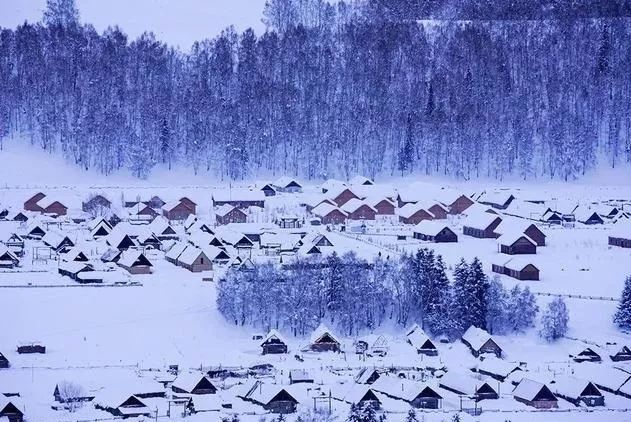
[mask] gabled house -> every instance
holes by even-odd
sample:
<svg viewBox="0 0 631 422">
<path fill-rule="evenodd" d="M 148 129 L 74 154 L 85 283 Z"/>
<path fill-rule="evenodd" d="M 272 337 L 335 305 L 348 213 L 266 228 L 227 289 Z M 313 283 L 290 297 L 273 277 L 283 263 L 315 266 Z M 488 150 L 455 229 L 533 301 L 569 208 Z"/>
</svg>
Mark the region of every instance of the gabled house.
<svg viewBox="0 0 631 422">
<path fill-rule="evenodd" d="M 241 399 L 258 405 L 262 407 L 266 410 L 272 413 L 279 413 L 286 414 L 295 412 L 298 404 L 298 400 L 284 388 L 279 385 L 264 383 L 258 380 L 243 385 L 237 395 Z"/>
<path fill-rule="evenodd" d="M 112 232 L 113 228 L 111 224 L 108 221 L 101 217 L 97 217 L 88 224 L 88 228 L 90 231 L 90 236 L 95 239 L 99 239 L 108 236 Z"/>
<path fill-rule="evenodd" d="M 87 262 L 90 260 L 89 259 L 86 254 L 85 254 L 81 248 L 75 246 L 69 250 L 60 257 L 62 260 L 70 262 L 70 261 L 81 262 Z"/>
<path fill-rule="evenodd" d="M 413 381 L 407 379 L 389 376 L 381 376 L 372 384 L 371 389 L 394 399 L 405 401 L 415 408 L 430 409 L 438 409 L 442 407 L 442 396 L 437 392 L 438 388 L 431 384 Z"/>
<path fill-rule="evenodd" d="M 111 208 L 112 204 L 110 200 L 101 194 L 96 194 L 89 197 L 86 201 L 82 202 L 82 211 L 88 213 L 92 215 L 99 215 L 99 216 L 107 214 Z"/>
<path fill-rule="evenodd" d="M 196 204 L 187 198 L 183 198 L 187 202 L 183 202 L 182 200 L 170 202 L 166 204 L 161 208 L 163 216 L 167 219 L 171 221 L 175 220 L 178 221 L 185 221 L 189 215 L 195 214 Z"/>
<path fill-rule="evenodd" d="M 522 233 L 535 242 L 537 247 L 545 246 L 546 242 L 546 235 L 533 223 L 531 223 L 527 220 L 512 218 L 505 218 L 495 230 L 497 234 L 501 235 L 505 233 Z"/>
<path fill-rule="evenodd" d="M 384 197 L 379 198 L 366 199 L 368 200 L 364 201 L 375 209 L 377 215 L 395 215 L 396 211 L 396 204 L 389 199 Z"/>
<path fill-rule="evenodd" d="M 352 186 L 373 186 L 374 182 L 370 179 L 364 176 L 358 175 L 357 175 L 350 179 L 349 184 Z"/>
<path fill-rule="evenodd" d="M 508 232 L 501 235 L 497 240 L 499 247 L 501 253 L 506 254 L 513 255 L 536 254 L 537 246 L 536 242 L 520 231 L 515 232 Z"/>
<path fill-rule="evenodd" d="M 178 259 L 182 254 L 190 245 L 184 242 L 176 242 L 166 251 L 165 256 L 165 260 L 175 265 L 178 265 Z"/>
<path fill-rule="evenodd" d="M 14 268 L 19 266 L 20 262 L 18 257 L 4 245 L 0 243 L 0 268 Z"/>
<path fill-rule="evenodd" d="M 177 265 L 192 272 L 212 271 L 212 260 L 207 256 L 203 250 L 192 245 L 188 245 L 177 259 Z"/>
<path fill-rule="evenodd" d="M 341 385 L 337 386 L 331 390 L 331 397 L 336 400 L 352 405 L 359 406 L 362 408 L 370 407 L 375 410 L 377 410 L 381 408 L 382 403 L 378 396 L 370 386 L 361 384 L 351 384 L 350 386 L 346 385 Z"/>
<path fill-rule="evenodd" d="M 374 368 L 368 368 L 364 367 L 359 370 L 354 379 L 356 383 L 361 384 L 372 384 L 382 375 Z"/>
<path fill-rule="evenodd" d="M 150 230 L 160 241 L 175 240 L 179 239 L 178 234 L 165 218 L 158 217 L 152 221 L 149 225 Z"/>
<path fill-rule="evenodd" d="M 106 238 L 106 244 L 109 246 L 117 249 L 122 251 L 138 245 L 136 244 L 129 235 L 125 233 L 121 230 L 115 230 L 110 233 Z"/>
<path fill-rule="evenodd" d="M 295 193 L 302 192 L 302 185 L 295 179 L 288 177 L 284 176 L 275 180 L 272 184 L 276 191 L 278 192 Z"/>
<path fill-rule="evenodd" d="M 627 361 L 631 360 L 631 348 L 625 345 L 620 346 L 618 345 L 610 345 L 608 348 L 609 352 L 609 356 L 611 360 L 615 362 L 622 361 Z"/>
<path fill-rule="evenodd" d="M 406 332 L 406 340 L 408 344 L 415 348 L 418 354 L 429 356 L 437 356 L 438 352 L 437 348 L 422 328 L 415 324 Z"/>
<path fill-rule="evenodd" d="M 503 382 L 512 374 L 517 371 L 521 371 L 522 369 L 518 364 L 493 357 L 487 357 L 478 364 L 476 371 L 481 374 L 488 376 L 498 381 Z"/>
<path fill-rule="evenodd" d="M 271 185 L 273 184 L 265 184 L 261 189 L 261 190 L 264 194 L 266 197 L 275 196 L 276 194 L 276 190 L 274 186 Z"/>
<path fill-rule="evenodd" d="M 7 397 L 0 393 L 0 421 L 13 422 L 24 422 L 24 414 L 19 408 L 11 399 Z"/>
<path fill-rule="evenodd" d="M 586 225 L 604 224 L 603 218 L 599 215 L 597 211 L 593 209 L 584 207 L 578 207 L 574 212 L 575 217 L 577 221 Z"/>
<path fill-rule="evenodd" d="M 260 344 L 262 351 L 262 355 L 271 354 L 283 354 L 288 352 L 288 348 L 287 343 L 281 334 L 276 330 L 272 329 L 263 339 Z"/>
<path fill-rule="evenodd" d="M 478 202 L 482 204 L 490 206 L 494 208 L 504 210 L 508 208 L 511 203 L 515 198 L 513 195 L 507 192 L 499 191 L 493 192 L 484 193 L 478 198 Z"/>
<path fill-rule="evenodd" d="M 47 231 L 44 227 L 44 225 L 35 220 L 30 222 L 26 228 L 25 233 L 25 238 L 36 239 L 42 239 L 45 235 Z"/>
<path fill-rule="evenodd" d="M 423 205 L 416 203 L 409 203 L 398 209 L 397 212 L 400 222 L 406 224 L 417 224 L 424 220 L 430 220 L 434 219 L 434 215 L 426 209 L 423 208 Z"/>
<path fill-rule="evenodd" d="M 532 407 L 539 409 L 549 409 L 558 407 L 558 400 L 547 385 L 525 378 L 523 378 L 513 391 L 513 397 L 518 401 Z"/>
<path fill-rule="evenodd" d="M 322 203 L 317 206 L 310 211 L 314 216 L 319 217 L 322 224 L 342 224 L 346 221 L 347 215 L 344 211 L 340 209 L 336 206 L 328 203 Z"/>
<path fill-rule="evenodd" d="M 362 199 L 358 195 L 353 192 L 350 188 L 344 186 L 339 188 L 327 191 L 326 193 L 328 198 L 332 200 L 338 207 L 342 206 L 352 199 Z"/>
<path fill-rule="evenodd" d="M 245 223 L 247 220 L 247 214 L 243 210 L 229 204 L 225 204 L 215 209 L 215 216 L 217 225 L 226 225 L 232 223 Z"/>
<path fill-rule="evenodd" d="M 329 351 L 340 352 L 341 350 L 341 343 L 328 327 L 322 324 L 312 333 L 312 334 L 308 350 L 318 352 L 325 352 Z"/>
<path fill-rule="evenodd" d="M 58 264 L 58 272 L 60 275 L 68 277 L 75 281 L 79 282 L 83 282 L 83 279 L 79 276 L 81 273 L 94 271 L 93 267 L 89 264 L 85 262 L 71 261 L 60 261 Z"/>
<path fill-rule="evenodd" d="M 59 253 L 64 253 L 71 249 L 70 248 L 74 247 L 74 243 L 66 236 L 58 232 L 54 231 L 48 231 L 41 239 L 44 244 L 48 246 L 52 249 Z"/>
<path fill-rule="evenodd" d="M 575 352 L 569 355 L 575 362 L 601 362 L 602 360 L 600 354 L 595 351 L 593 347 L 578 347 Z"/>
<path fill-rule="evenodd" d="M 217 389 L 208 376 L 201 373 L 189 372 L 185 372 L 179 374 L 173 382 L 171 386 L 173 393 L 178 394 L 192 394 L 196 395 L 215 394 L 217 393 Z"/>
<path fill-rule="evenodd" d="M 54 199 L 47 197 L 44 193 L 39 192 L 28 199 L 24 202 L 24 210 L 29 211 L 38 212 L 44 214 L 49 214 L 57 216 L 61 216 L 66 215 L 68 209 L 65 205 L 58 201 Z"/>
<path fill-rule="evenodd" d="M 506 260 L 502 259 L 497 262 L 492 264 L 492 271 L 496 273 L 505 275 L 520 280 L 529 280 L 536 281 L 540 279 L 540 270 L 527 258 L 517 257 Z"/>
<path fill-rule="evenodd" d="M 608 245 L 613 246 L 624 248 L 631 248 L 631 222 L 627 221 L 622 222 L 618 222 L 610 231 L 608 238 Z"/>
<path fill-rule="evenodd" d="M 127 250 L 123 252 L 118 260 L 117 265 L 126 270 L 132 275 L 145 274 L 150 274 L 153 266 L 151 263 L 141 251 L 135 250 Z"/>
<path fill-rule="evenodd" d="M 0 369 L 5 369 L 10 367 L 10 363 L 8 359 L 0 352 Z"/>
<path fill-rule="evenodd" d="M 95 397 L 94 402 L 96 408 L 102 410 L 106 411 L 114 416 L 123 418 L 140 417 L 140 416 L 149 417 L 154 413 L 143 400 L 135 395 L 128 395 L 121 393 L 110 391 L 106 391 Z"/>
<path fill-rule="evenodd" d="M 477 379 L 467 374 L 459 374 L 452 371 L 449 371 L 439 379 L 439 387 L 459 395 L 472 397 L 477 401 L 493 399 L 499 399 L 499 394 L 496 388 L 497 383 L 482 379 Z"/>
<path fill-rule="evenodd" d="M 449 211 L 449 214 L 454 215 L 461 214 L 469 208 L 474 202 L 471 198 L 457 191 L 449 189 L 443 189 L 438 192 L 434 194 L 434 198 L 441 203 L 446 206 Z"/>
<path fill-rule="evenodd" d="M 355 198 L 354 198 L 347 201 L 341 206 L 341 210 L 346 213 L 348 220 L 375 220 L 377 210 L 363 201 Z"/>
<path fill-rule="evenodd" d="M 6 234 L 1 241 L 12 253 L 18 257 L 23 257 L 24 253 L 25 242 L 23 237 L 16 233 L 11 232 Z"/>
<path fill-rule="evenodd" d="M 477 357 L 483 354 L 494 354 L 496 357 L 501 358 L 503 352 L 501 348 L 487 331 L 471 325 L 462 336 L 461 341 L 468 346 L 474 356 Z"/>
<path fill-rule="evenodd" d="M 448 225 L 440 222 L 439 221 L 423 220 L 414 227 L 413 236 L 415 239 L 437 243 L 453 243 L 458 242 L 458 236 Z"/>
<path fill-rule="evenodd" d="M 564 399 L 577 406 L 583 404 L 588 407 L 605 406 L 605 398 L 596 385 L 589 381 L 583 380 L 569 376 L 556 376 L 549 384 L 550 388 L 555 395 Z"/>
<path fill-rule="evenodd" d="M 487 212 L 475 212 L 470 214 L 469 214 L 463 223 L 463 234 L 469 236 L 480 238 L 497 238 L 499 235 L 494 231 L 502 221 L 502 217 L 496 214 Z"/>
</svg>

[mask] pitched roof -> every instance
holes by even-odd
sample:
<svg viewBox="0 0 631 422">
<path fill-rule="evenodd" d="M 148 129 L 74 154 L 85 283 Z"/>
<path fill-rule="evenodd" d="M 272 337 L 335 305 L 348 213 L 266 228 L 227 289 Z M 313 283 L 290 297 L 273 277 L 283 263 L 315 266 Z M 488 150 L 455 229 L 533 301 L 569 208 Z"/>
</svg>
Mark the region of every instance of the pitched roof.
<svg viewBox="0 0 631 422">
<path fill-rule="evenodd" d="M 478 365 L 478 371 L 482 371 L 499 376 L 504 378 L 511 374 L 514 371 L 520 368 L 518 364 L 494 357 L 488 357 L 481 361 Z"/>
<path fill-rule="evenodd" d="M 222 202 L 241 201 L 245 202 L 254 201 L 265 201 L 266 198 L 264 192 L 258 189 L 253 190 L 245 188 L 234 188 L 230 189 L 221 189 L 213 191 L 212 196 L 213 201 L 218 202 Z"/>
<path fill-rule="evenodd" d="M 202 249 L 192 246 L 188 246 L 182 253 L 177 260 L 187 265 L 192 265 L 200 256 L 204 256 L 208 261 L 209 259 L 206 255 Z"/>
<path fill-rule="evenodd" d="M 320 203 L 319 205 L 312 209 L 311 213 L 315 215 L 320 217 L 324 217 L 328 215 L 332 212 L 336 210 L 343 214 L 343 215 L 347 215 L 347 213 L 336 206 L 332 205 L 328 203 Z"/>
<path fill-rule="evenodd" d="M 271 329 L 266 336 L 262 339 L 260 344 L 261 346 L 273 339 L 275 339 L 285 344 L 287 344 L 287 343 L 284 338 L 277 330 L 273 329 Z"/>
<path fill-rule="evenodd" d="M 443 229 L 447 228 L 453 232 L 453 231 L 446 223 L 438 221 L 427 220 L 423 220 L 414 226 L 414 232 L 419 233 L 430 236 L 435 236 L 440 233 Z"/>
<path fill-rule="evenodd" d="M 374 183 L 372 180 L 364 176 L 358 175 L 357 175 L 350 179 L 349 184 L 352 185 L 373 185 Z"/>
<path fill-rule="evenodd" d="M 476 351 L 480 349 L 487 341 L 492 339 L 492 336 L 486 331 L 482 329 L 472 325 L 465 332 L 462 336 L 462 340 L 466 341 Z"/>
<path fill-rule="evenodd" d="M 436 396 L 443 398 L 437 392 L 435 384 L 426 383 L 413 381 L 408 379 L 403 379 L 391 376 L 380 376 L 371 387 L 374 390 L 410 402 L 412 401 L 428 389 Z"/>
<path fill-rule="evenodd" d="M 177 378 L 173 381 L 172 386 L 187 392 L 189 393 L 193 391 L 198 384 L 205 378 L 209 381 L 211 380 L 203 373 L 199 372 L 183 372 L 178 374 Z"/>
<path fill-rule="evenodd" d="M 401 217 L 405 218 L 409 218 L 418 212 L 422 210 L 426 211 L 431 217 L 435 217 L 430 211 L 425 208 L 423 204 L 417 203 L 408 203 L 402 207 L 397 210 L 397 214 Z"/>
<path fill-rule="evenodd" d="M 277 179 L 272 183 L 273 185 L 281 188 L 285 188 L 292 184 L 296 184 L 299 188 L 303 186 L 295 179 L 287 176 L 282 176 Z"/>
<path fill-rule="evenodd" d="M 244 212 L 233 206 L 229 204 L 225 204 L 220 206 L 215 209 L 215 215 L 218 216 L 223 217 L 230 213 L 231 212 L 236 209 L 240 212 L 244 214 L 246 214 Z"/>
<path fill-rule="evenodd" d="M 357 211 L 360 207 L 365 206 L 369 207 L 371 209 L 376 212 L 376 209 L 372 206 L 361 200 L 356 198 L 351 199 L 341 206 L 341 209 L 347 213 L 351 213 Z"/>
<path fill-rule="evenodd" d="M 463 222 L 463 226 L 471 227 L 476 229 L 485 230 L 497 219 L 503 220 L 499 215 L 491 213 L 484 211 L 478 210 L 475 212 L 469 213 L 467 217 Z"/>
<path fill-rule="evenodd" d="M 172 245 L 170 249 L 166 252 L 165 257 L 172 260 L 177 260 L 184 251 L 184 250 L 188 248 L 189 245 L 183 242 L 177 242 Z"/>
<path fill-rule="evenodd" d="M 127 267 L 131 267 L 135 264 L 140 265 L 145 265 L 152 266 L 151 262 L 144 255 L 141 251 L 135 250 L 130 249 L 123 252 L 118 262 L 121 265 Z"/>
<path fill-rule="evenodd" d="M 523 238 L 532 244 L 536 246 L 538 244 L 528 236 L 522 231 L 517 230 L 515 231 L 506 231 L 497 239 L 497 243 L 501 245 L 505 245 L 509 246 L 512 245 L 520 239 Z"/>
<path fill-rule="evenodd" d="M 529 401 L 534 400 L 537 395 L 543 390 L 548 390 L 552 394 L 548 387 L 544 384 L 527 378 L 523 378 L 513 391 L 513 396 Z M 556 401 L 556 397 L 554 400 Z"/>
<path fill-rule="evenodd" d="M 323 337 L 328 334 L 328 335 L 331 339 L 339 344 L 341 344 L 341 343 L 333 333 L 326 325 L 322 324 L 320 324 L 314 331 L 311 336 L 310 338 L 311 344 L 316 343 Z"/>
</svg>

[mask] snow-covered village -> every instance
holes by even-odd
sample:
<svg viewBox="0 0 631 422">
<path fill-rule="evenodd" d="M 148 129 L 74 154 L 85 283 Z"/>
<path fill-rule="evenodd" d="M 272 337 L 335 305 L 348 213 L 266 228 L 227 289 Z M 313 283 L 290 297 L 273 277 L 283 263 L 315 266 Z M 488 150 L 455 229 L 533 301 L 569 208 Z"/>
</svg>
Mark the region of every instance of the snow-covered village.
<svg viewBox="0 0 631 422">
<path fill-rule="evenodd" d="M 586 5 L 536 1 L 522 9 L 499 2 L 452 1 L 414 2 L 291 0 L 223 1 L 173 0 L 101 3 L 84 0 L 0 0 L 0 422 L 195 421 L 250 422 L 414 422 L 631 421 L 631 124 L 630 79 L 631 3 L 621 0 Z M 536 50 L 555 64 L 525 58 Z"/>
</svg>

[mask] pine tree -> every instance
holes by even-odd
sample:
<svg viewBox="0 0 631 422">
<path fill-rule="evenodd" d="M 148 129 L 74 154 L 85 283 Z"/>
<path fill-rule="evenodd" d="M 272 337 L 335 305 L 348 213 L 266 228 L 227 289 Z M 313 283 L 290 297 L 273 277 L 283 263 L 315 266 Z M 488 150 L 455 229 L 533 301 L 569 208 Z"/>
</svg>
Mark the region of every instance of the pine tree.
<svg viewBox="0 0 631 422">
<path fill-rule="evenodd" d="M 498 277 L 494 277 L 490 282 L 487 294 L 487 329 L 490 334 L 502 334 L 506 333 L 509 323 L 508 295 L 504 287 Z"/>
<path fill-rule="evenodd" d="M 473 299 L 470 310 L 471 314 L 472 324 L 482 329 L 486 329 L 487 303 L 487 294 L 489 286 L 488 278 L 482 269 L 482 265 L 477 257 L 471 262 L 469 273 L 469 282 L 472 289 Z"/>
<path fill-rule="evenodd" d="M 515 320 L 516 324 L 513 326 L 513 330 L 520 332 L 534 326 L 535 319 L 539 309 L 535 297 L 531 292 L 528 286 L 526 286 L 515 299 L 511 301 L 513 308 L 517 313 Z"/>
<path fill-rule="evenodd" d="M 550 342 L 562 337 L 566 334 L 568 328 L 569 314 L 564 301 L 560 296 L 549 303 L 545 311 L 542 316 L 542 326 L 539 334 L 544 339 Z"/>
<path fill-rule="evenodd" d="M 168 123 L 166 118 L 163 118 L 161 126 L 159 142 L 160 142 L 160 150 L 162 157 L 162 162 L 163 164 L 168 162 L 168 166 L 169 170 L 171 169 L 172 157 L 171 139 L 171 135 Z"/>
<path fill-rule="evenodd" d="M 379 422 L 374 407 L 368 403 L 367 403 L 362 406 L 362 412 L 361 410 L 362 416 L 362 422 Z"/>
<path fill-rule="evenodd" d="M 451 337 L 459 337 L 469 326 L 473 324 L 469 310 L 469 306 L 473 299 L 469 284 L 469 266 L 463 258 L 455 267 L 454 274 L 453 290 L 451 308 L 451 318 L 453 322 Z"/>
<path fill-rule="evenodd" d="M 47 0 L 46 9 L 43 16 L 44 23 L 49 26 L 61 26 L 66 27 L 77 26 L 79 22 L 79 13 L 74 0 Z"/>
<path fill-rule="evenodd" d="M 625 281 L 623 291 L 620 299 L 617 310 L 614 316 L 614 322 L 619 328 L 626 329 L 631 329 L 631 276 L 628 276 Z"/>
<path fill-rule="evenodd" d="M 363 419 L 362 411 L 361 407 L 357 404 L 351 404 L 351 405 L 349 414 L 347 418 L 347 422 L 364 422 Z"/>
<path fill-rule="evenodd" d="M 427 300 L 427 309 L 425 318 L 429 331 L 435 335 L 448 335 L 452 328 L 452 324 L 450 308 L 451 294 L 451 287 L 447 277 L 445 265 L 442 256 L 438 255 L 434 261 L 431 271 L 431 281 L 428 287 Z"/>
</svg>

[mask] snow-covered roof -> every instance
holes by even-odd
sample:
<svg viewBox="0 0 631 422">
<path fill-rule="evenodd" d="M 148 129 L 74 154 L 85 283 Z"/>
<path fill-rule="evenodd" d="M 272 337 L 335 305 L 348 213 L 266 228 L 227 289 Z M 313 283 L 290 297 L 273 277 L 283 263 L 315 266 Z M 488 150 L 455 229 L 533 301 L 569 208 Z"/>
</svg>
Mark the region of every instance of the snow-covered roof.
<svg viewBox="0 0 631 422">
<path fill-rule="evenodd" d="M 329 191 L 333 189 L 337 189 L 341 188 L 346 187 L 346 184 L 342 181 L 334 179 L 328 179 L 320 186 L 323 191 L 325 191 L 323 190 Z"/>
<path fill-rule="evenodd" d="M 502 219 L 499 215 L 491 213 L 485 211 L 477 210 L 476 212 L 472 212 L 468 214 L 466 218 L 463 222 L 463 226 L 465 226 L 482 230 L 486 230 L 497 218 Z"/>
<path fill-rule="evenodd" d="M 439 384 L 468 395 L 474 395 L 481 386 L 487 382 L 484 380 L 477 379 L 468 374 L 455 372 L 450 370 L 439 379 Z"/>
<path fill-rule="evenodd" d="M 246 243 L 252 244 L 251 240 L 245 235 L 225 228 L 218 227 L 217 229 L 216 236 L 226 243 L 232 245 L 234 245 L 240 242 L 244 239 L 246 240 Z"/>
<path fill-rule="evenodd" d="M 297 187 L 302 187 L 302 186 L 296 179 L 286 176 L 281 176 L 272 183 L 272 185 L 282 188 L 285 188 L 292 184 L 295 184 L 299 186 Z"/>
<path fill-rule="evenodd" d="M 225 254 L 226 259 L 230 259 L 230 257 L 228 253 L 222 249 L 219 248 L 215 246 L 210 245 L 208 246 L 201 247 L 208 259 L 213 260 L 220 259 L 218 258 Z"/>
<path fill-rule="evenodd" d="M 496 229 L 495 232 L 501 234 L 505 233 L 518 232 L 525 232 L 530 226 L 534 225 L 533 221 L 520 218 L 512 217 L 506 217 L 506 215 Z"/>
<path fill-rule="evenodd" d="M 284 338 L 277 330 L 273 329 L 271 329 L 268 333 L 263 339 L 260 344 L 261 346 L 269 341 L 273 339 L 275 339 L 285 344 L 287 344 L 287 343 Z"/>
<path fill-rule="evenodd" d="M 444 222 L 432 220 L 423 220 L 414 226 L 414 232 L 423 234 L 431 236 L 435 236 L 443 230 L 443 229 L 448 228 L 451 230 L 448 225 Z"/>
<path fill-rule="evenodd" d="M 187 265 L 192 265 L 199 256 L 202 255 L 208 260 L 209 259 L 205 254 L 202 249 L 192 246 L 188 246 L 182 253 L 177 260 Z"/>
<path fill-rule="evenodd" d="M 357 175 L 350 179 L 349 184 L 352 185 L 373 185 L 374 183 L 372 180 L 364 176 L 358 175 Z"/>
<path fill-rule="evenodd" d="M 162 209 L 168 212 L 169 211 L 171 211 L 181 204 L 181 201 L 172 201 L 167 203 L 162 206 Z"/>
<path fill-rule="evenodd" d="M 335 399 L 351 404 L 356 404 L 360 402 L 366 395 L 370 391 L 374 392 L 370 385 L 366 385 L 363 383 L 351 383 L 349 384 L 339 384 L 332 386 L 331 390 L 331 394 Z M 367 373 L 371 373 L 371 371 L 366 371 Z"/>
<path fill-rule="evenodd" d="M 74 246 L 66 253 L 61 256 L 62 260 L 69 261 L 73 261 L 82 253 L 84 254 L 87 259 L 88 255 L 88 254 L 83 251 L 81 247 L 75 246 Z"/>
<path fill-rule="evenodd" d="M 370 205 L 361 200 L 356 198 L 352 198 L 341 206 L 341 209 L 347 213 L 351 213 L 356 211 L 361 207 L 365 205 L 366 206 L 370 208 L 374 211 L 376 212 L 376 210 Z"/>
<path fill-rule="evenodd" d="M 562 395 L 571 398 L 576 398 L 580 397 L 582 393 L 589 385 L 590 381 L 577 378 L 572 376 L 562 375 L 556 375 L 550 383 L 548 384 L 553 393 Z"/>
<path fill-rule="evenodd" d="M 513 231 L 506 231 L 497 239 L 497 243 L 501 245 L 507 245 L 509 246 L 513 244 L 517 241 L 522 238 L 526 239 L 527 241 L 536 246 L 536 242 L 533 240 L 522 231 L 517 230 Z"/>
<path fill-rule="evenodd" d="M 314 208 L 312 209 L 311 213 L 317 216 L 322 217 L 326 216 L 332 212 L 336 210 L 340 211 L 342 214 L 346 215 L 348 214 L 336 206 L 330 204 L 325 202 L 320 204 Z"/>
<path fill-rule="evenodd" d="M 198 217 L 194 214 L 189 214 L 186 219 L 184 223 L 184 227 L 186 231 L 187 230 L 197 221 Z"/>
<path fill-rule="evenodd" d="M 112 246 L 117 247 L 119 246 L 126 236 L 129 237 L 126 233 L 121 230 L 113 230 L 106 238 L 106 242 L 107 244 Z"/>
<path fill-rule="evenodd" d="M 36 203 L 38 206 L 44 209 L 48 208 L 51 205 L 57 202 L 63 205 L 60 201 L 52 197 L 46 196 L 45 196 Z"/>
<path fill-rule="evenodd" d="M 462 340 L 466 341 L 475 350 L 479 350 L 487 341 L 492 339 L 491 335 L 486 331 L 482 329 L 472 325 L 465 332 L 462 336 Z"/>
<path fill-rule="evenodd" d="M 127 267 L 132 267 L 137 261 L 143 257 L 147 260 L 148 264 L 146 265 L 153 266 L 149 261 L 144 255 L 141 251 L 129 249 L 123 252 L 118 262 L 121 265 Z"/>
<path fill-rule="evenodd" d="M 181 372 L 173 382 L 172 386 L 182 390 L 190 393 L 203 379 L 208 377 L 204 373 L 198 372 Z"/>
<path fill-rule="evenodd" d="M 512 393 L 514 397 L 520 398 L 528 401 L 532 401 L 537 395 L 540 391 L 546 387 L 546 385 L 542 383 L 526 378 L 523 378 L 519 384 L 515 388 Z"/>
<path fill-rule="evenodd" d="M 397 377 L 384 375 L 379 377 L 371 387 L 373 390 L 378 391 L 393 397 L 397 397 L 403 400 L 410 402 L 412 401 L 427 388 L 429 388 L 438 395 L 436 385 L 433 383 L 426 383 L 418 382 L 407 379 L 402 379 Z"/>
<path fill-rule="evenodd" d="M 508 202 L 511 196 L 513 196 L 511 192 L 507 191 L 492 191 L 490 192 L 485 192 L 478 198 L 478 202 L 492 204 L 503 205 Z"/>
<path fill-rule="evenodd" d="M 244 202 L 255 201 L 265 201 L 266 197 L 264 192 L 259 189 L 237 188 L 230 189 L 222 189 L 214 190 L 212 194 L 212 199 L 217 202 L 244 201 Z"/>
<path fill-rule="evenodd" d="M 425 208 L 424 208 L 423 204 L 417 203 L 409 203 L 396 210 L 398 215 L 404 218 L 408 218 L 412 216 L 416 213 L 421 210 L 425 210 L 429 215 L 433 217 L 433 214 Z"/>
<path fill-rule="evenodd" d="M 409 330 L 406 336 L 407 339 L 413 347 L 417 349 L 421 349 L 430 338 L 417 324 L 415 329 Z"/>
<path fill-rule="evenodd" d="M 514 371 L 520 368 L 518 364 L 513 362 L 506 361 L 495 357 L 488 357 L 481 361 L 478 365 L 478 371 L 483 371 L 487 373 L 497 375 L 504 378 L 506 377 Z"/>
<path fill-rule="evenodd" d="M 453 189 L 445 188 L 446 189 L 441 189 L 433 193 L 433 198 L 439 202 L 448 206 L 452 204 L 459 198 L 464 195 L 465 196 L 462 192 Z"/>
<path fill-rule="evenodd" d="M 149 228 L 154 234 L 158 235 L 162 235 L 170 228 L 172 231 L 173 229 L 170 225 L 167 219 L 161 216 L 160 216 L 156 218 L 149 224 Z"/>
<path fill-rule="evenodd" d="M 611 228 L 609 235 L 610 236 L 618 238 L 631 239 L 631 221 L 620 221 Z"/>
<path fill-rule="evenodd" d="M 311 336 L 310 340 L 312 344 L 316 343 L 323 337 L 328 334 L 328 335 L 331 339 L 339 344 L 342 344 L 339 340 L 327 326 L 323 324 L 320 324 L 314 331 Z"/>
<path fill-rule="evenodd" d="M 286 388 L 280 385 L 265 383 L 259 380 L 243 384 L 238 390 L 237 396 L 249 400 L 265 405 L 269 404 L 273 398 L 284 390 L 291 396 L 293 397 Z"/>
<path fill-rule="evenodd" d="M 170 249 L 166 252 L 165 257 L 172 260 L 177 260 L 184 251 L 189 245 L 183 242 L 177 242 L 172 245 Z"/>
<path fill-rule="evenodd" d="M 621 387 L 631 378 L 631 374 L 615 368 L 600 364 L 599 364 L 585 362 L 575 366 L 575 375 L 580 378 L 591 381 L 598 385 L 604 386 L 614 391 L 618 390 Z"/>
<path fill-rule="evenodd" d="M 52 247 L 59 247 L 66 238 L 68 237 L 56 231 L 50 231 L 46 232 L 46 234 L 42 237 L 42 241 L 46 244 Z"/>
<path fill-rule="evenodd" d="M 582 206 L 580 206 L 574 210 L 573 214 L 574 214 L 577 221 L 586 221 L 590 219 L 594 214 L 597 218 L 602 219 L 598 213 L 596 209 L 593 209 L 588 207 Z"/>
<path fill-rule="evenodd" d="M 225 204 L 215 208 L 215 215 L 222 217 L 226 216 L 229 213 L 237 208 L 229 204 Z M 241 212 L 243 211 L 238 210 Z"/>
</svg>

